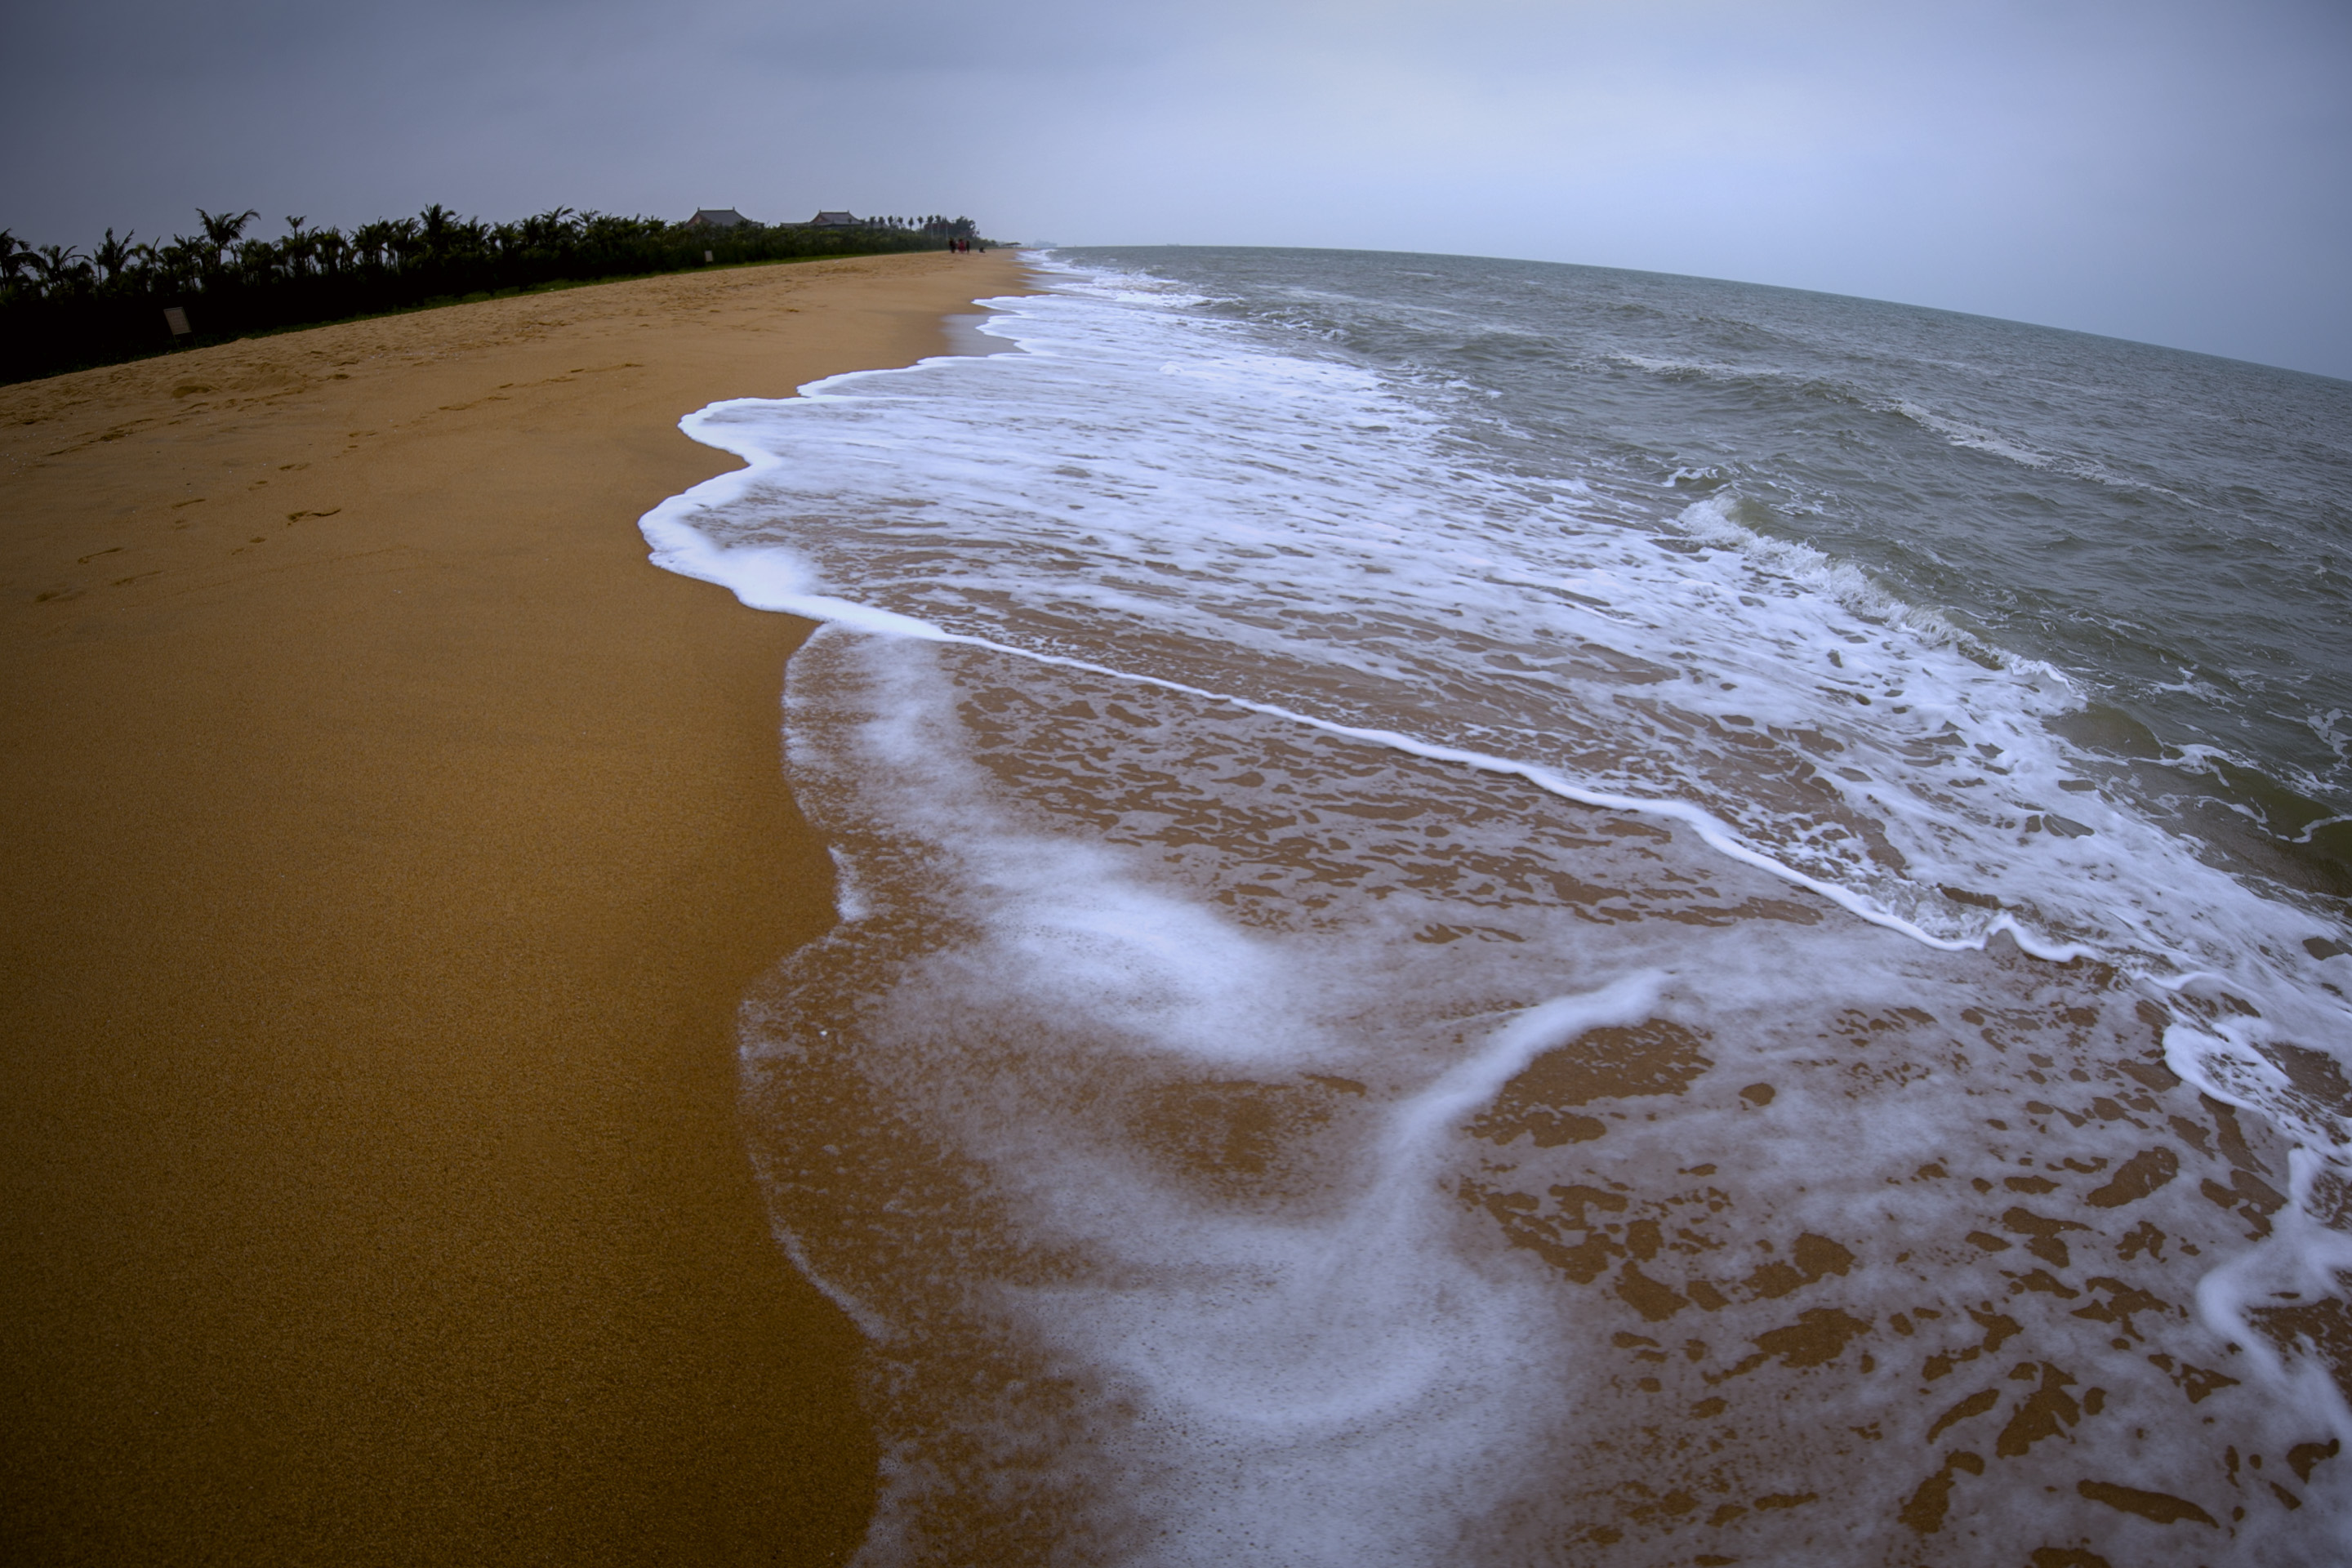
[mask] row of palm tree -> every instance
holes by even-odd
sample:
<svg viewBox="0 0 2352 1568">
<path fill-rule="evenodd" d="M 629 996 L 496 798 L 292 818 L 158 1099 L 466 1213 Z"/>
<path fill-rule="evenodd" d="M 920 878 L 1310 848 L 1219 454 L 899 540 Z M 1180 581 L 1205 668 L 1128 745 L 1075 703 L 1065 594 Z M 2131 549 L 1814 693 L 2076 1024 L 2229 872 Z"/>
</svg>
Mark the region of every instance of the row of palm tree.
<svg viewBox="0 0 2352 1568">
<path fill-rule="evenodd" d="M 949 218 L 941 214 L 916 217 L 901 216 L 875 217 L 858 221 L 877 226 L 912 229 L 935 237 L 974 237 L 977 232 L 976 224 L 968 217 Z"/>
<path fill-rule="evenodd" d="M 512 222 L 489 224 L 436 204 L 412 217 L 380 220 L 342 230 L 288 216 L 282 238 L 250 237 L 257 211 L 198 211 L 198 231 L 149 243 L 110 228 L 87 251 L 57 245 L 31 246 L 0 228 L 0 381 L 166 351 L 174 342 L 162 307 L 174 307 L 203 341 L 550 283 L 647 274 L 707 265 L 940 247 L 977 232 L 971 220 L 939 216 L 867 219 L 853 226 L 745 225 L 722 230 L 561 207 Z"/>
</svg>

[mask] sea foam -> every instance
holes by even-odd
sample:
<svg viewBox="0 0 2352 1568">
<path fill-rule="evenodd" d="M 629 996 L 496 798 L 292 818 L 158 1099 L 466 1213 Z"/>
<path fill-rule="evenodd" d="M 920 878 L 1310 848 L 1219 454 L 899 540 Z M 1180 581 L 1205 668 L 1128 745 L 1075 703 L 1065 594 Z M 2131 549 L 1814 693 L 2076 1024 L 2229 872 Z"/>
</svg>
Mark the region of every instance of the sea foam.
<svg viewBox="0 0 2352 1568">
<path fill-rule="evenodd" d="M 2343 1251 L 2342 1017 L 2305 911 L 2211 867 L 2049 726 L 2083 700 L 2065 673 L 2006 651 L 1819 551 L 1757 532 L 1722 496 L 1662 511 L 1496 465 L 1410 379 L 1289 351 L 1144 277 L 1073 268 L 985 328 L 1024 352 L 832 379 L 793 402 L 714 404 L 687 427 L 749 463 L 648 515 L 657 562 L 831 626 L 793 659 L 787 723 L 793 788 L 845 870 L 841 926 L 782 965 L 746 1005 L 743 1049 L 754 1152 L 788 1245 L 874 1338 L 886 1489 L 867 1561 L 1500 1562 L 1707 1550 L 1757 1561 L 1907 1562 L 2082 1549 L 2133 1561 L 2299 1562 L 2342 1529 L 2325 1465 L 2352 1425 L 2325 1367 Z"/>
</svg>

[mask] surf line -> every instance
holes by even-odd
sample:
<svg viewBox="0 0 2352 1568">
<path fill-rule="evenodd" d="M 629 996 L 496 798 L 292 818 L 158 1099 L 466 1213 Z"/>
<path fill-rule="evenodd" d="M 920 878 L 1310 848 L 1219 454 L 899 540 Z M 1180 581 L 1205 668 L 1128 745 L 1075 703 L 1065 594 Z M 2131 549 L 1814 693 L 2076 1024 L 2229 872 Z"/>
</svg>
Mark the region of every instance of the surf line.
<svg viewBox="0 0 2352 1568">
<path fill-rule="evenodd" d="M 1728 825 L 1696 805 L 1595 790 L 1551 769 L 1424 741 L 1402 732 L 1353 726 L 1171 679 L 954 632 L 919 618 L 805 590 L 806 568 L 782 546 L 719 546 L 682 520 L 680 502 L 700 510 L 688 491 L 646 513 L 640 525 L 656 566 L 730 589 L 749 608 L 787 614 L 866 634 L 974 647 L 1232 706 L 1331 734 L 1437 762 L 1520 779 L 1546 794 L 1595 808 L 1661 817 L 1687 826 L 1717 852 L 1824 898 L 1862 920 L 1942 952 L 1984 951 L 1993 937 L 2005 931 L 2028 955 L 2053 963 L 2104 956 L 2087 944 L 2048 942 L 2004 911 L 1975 937 L 1939 937 L 1846 889 L 1806 874 L 1747 844 Z M 768 578 L 769 589 L 745 580 Z"/>
</svg>

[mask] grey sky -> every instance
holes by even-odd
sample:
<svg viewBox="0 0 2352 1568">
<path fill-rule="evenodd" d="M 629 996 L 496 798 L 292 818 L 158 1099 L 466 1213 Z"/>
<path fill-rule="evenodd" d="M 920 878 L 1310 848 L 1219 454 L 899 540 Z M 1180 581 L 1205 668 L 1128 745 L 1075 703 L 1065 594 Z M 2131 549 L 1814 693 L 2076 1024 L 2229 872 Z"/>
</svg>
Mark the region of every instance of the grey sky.
<svg viewBox="0 0 2352 1568">
<path fill-rule="evenodd" d="M 1033 0 L 807 5 L 801 0 L 409 0 L 405 4 L 89 0 L 31 10 L 20 0 L 0 23 L 0 223 L 32 241 L 86 244 L 109 224 L 150 237 L 194 227 L 196 205 L 345 224 L 440 203 L 498 218 L 561 205 L 677 215 L 718 204 L 772 220 L 837 205 L 875 213 L 969 212 L 1001 237 L 1426 249 L 1654 268 L 1885 298 L 2096 331 L 2352 378 L 2352 5 L 2287 0 L 1975 0 L 1946 5 L 1818 0 L 1185 0 L 1156 5 Z"/>
</svg>

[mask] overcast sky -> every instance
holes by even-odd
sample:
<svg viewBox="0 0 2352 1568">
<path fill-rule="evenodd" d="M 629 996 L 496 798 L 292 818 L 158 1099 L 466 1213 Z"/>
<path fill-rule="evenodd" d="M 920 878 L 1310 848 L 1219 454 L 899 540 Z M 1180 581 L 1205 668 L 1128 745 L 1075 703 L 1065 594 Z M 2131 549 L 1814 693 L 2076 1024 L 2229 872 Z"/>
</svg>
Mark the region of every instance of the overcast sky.
<svg viewBox="0 0 2352 1568">
<path fill-rule="evenodd" d="M 872 213 L 970 213 L 994 237 L 1076 243 L 1293 245 L 1445 251 L 1640 268 L 1858 294 L 2109 333 L 2352 378 L 2352 0 L 1170 0 L 1152 5 L 1084 0 L 13 0 L 0 22 L 0 224 L 32 242 L 89 244 L 108 225 L 153 237 L 194 228 L 197 205 L 344 225 L 439 203 L 496 219 L 561 205 L 683 216 L 699 205 L 732 205 L 759 219 L 802 219 L 823 205 Z"/>
</svg>

